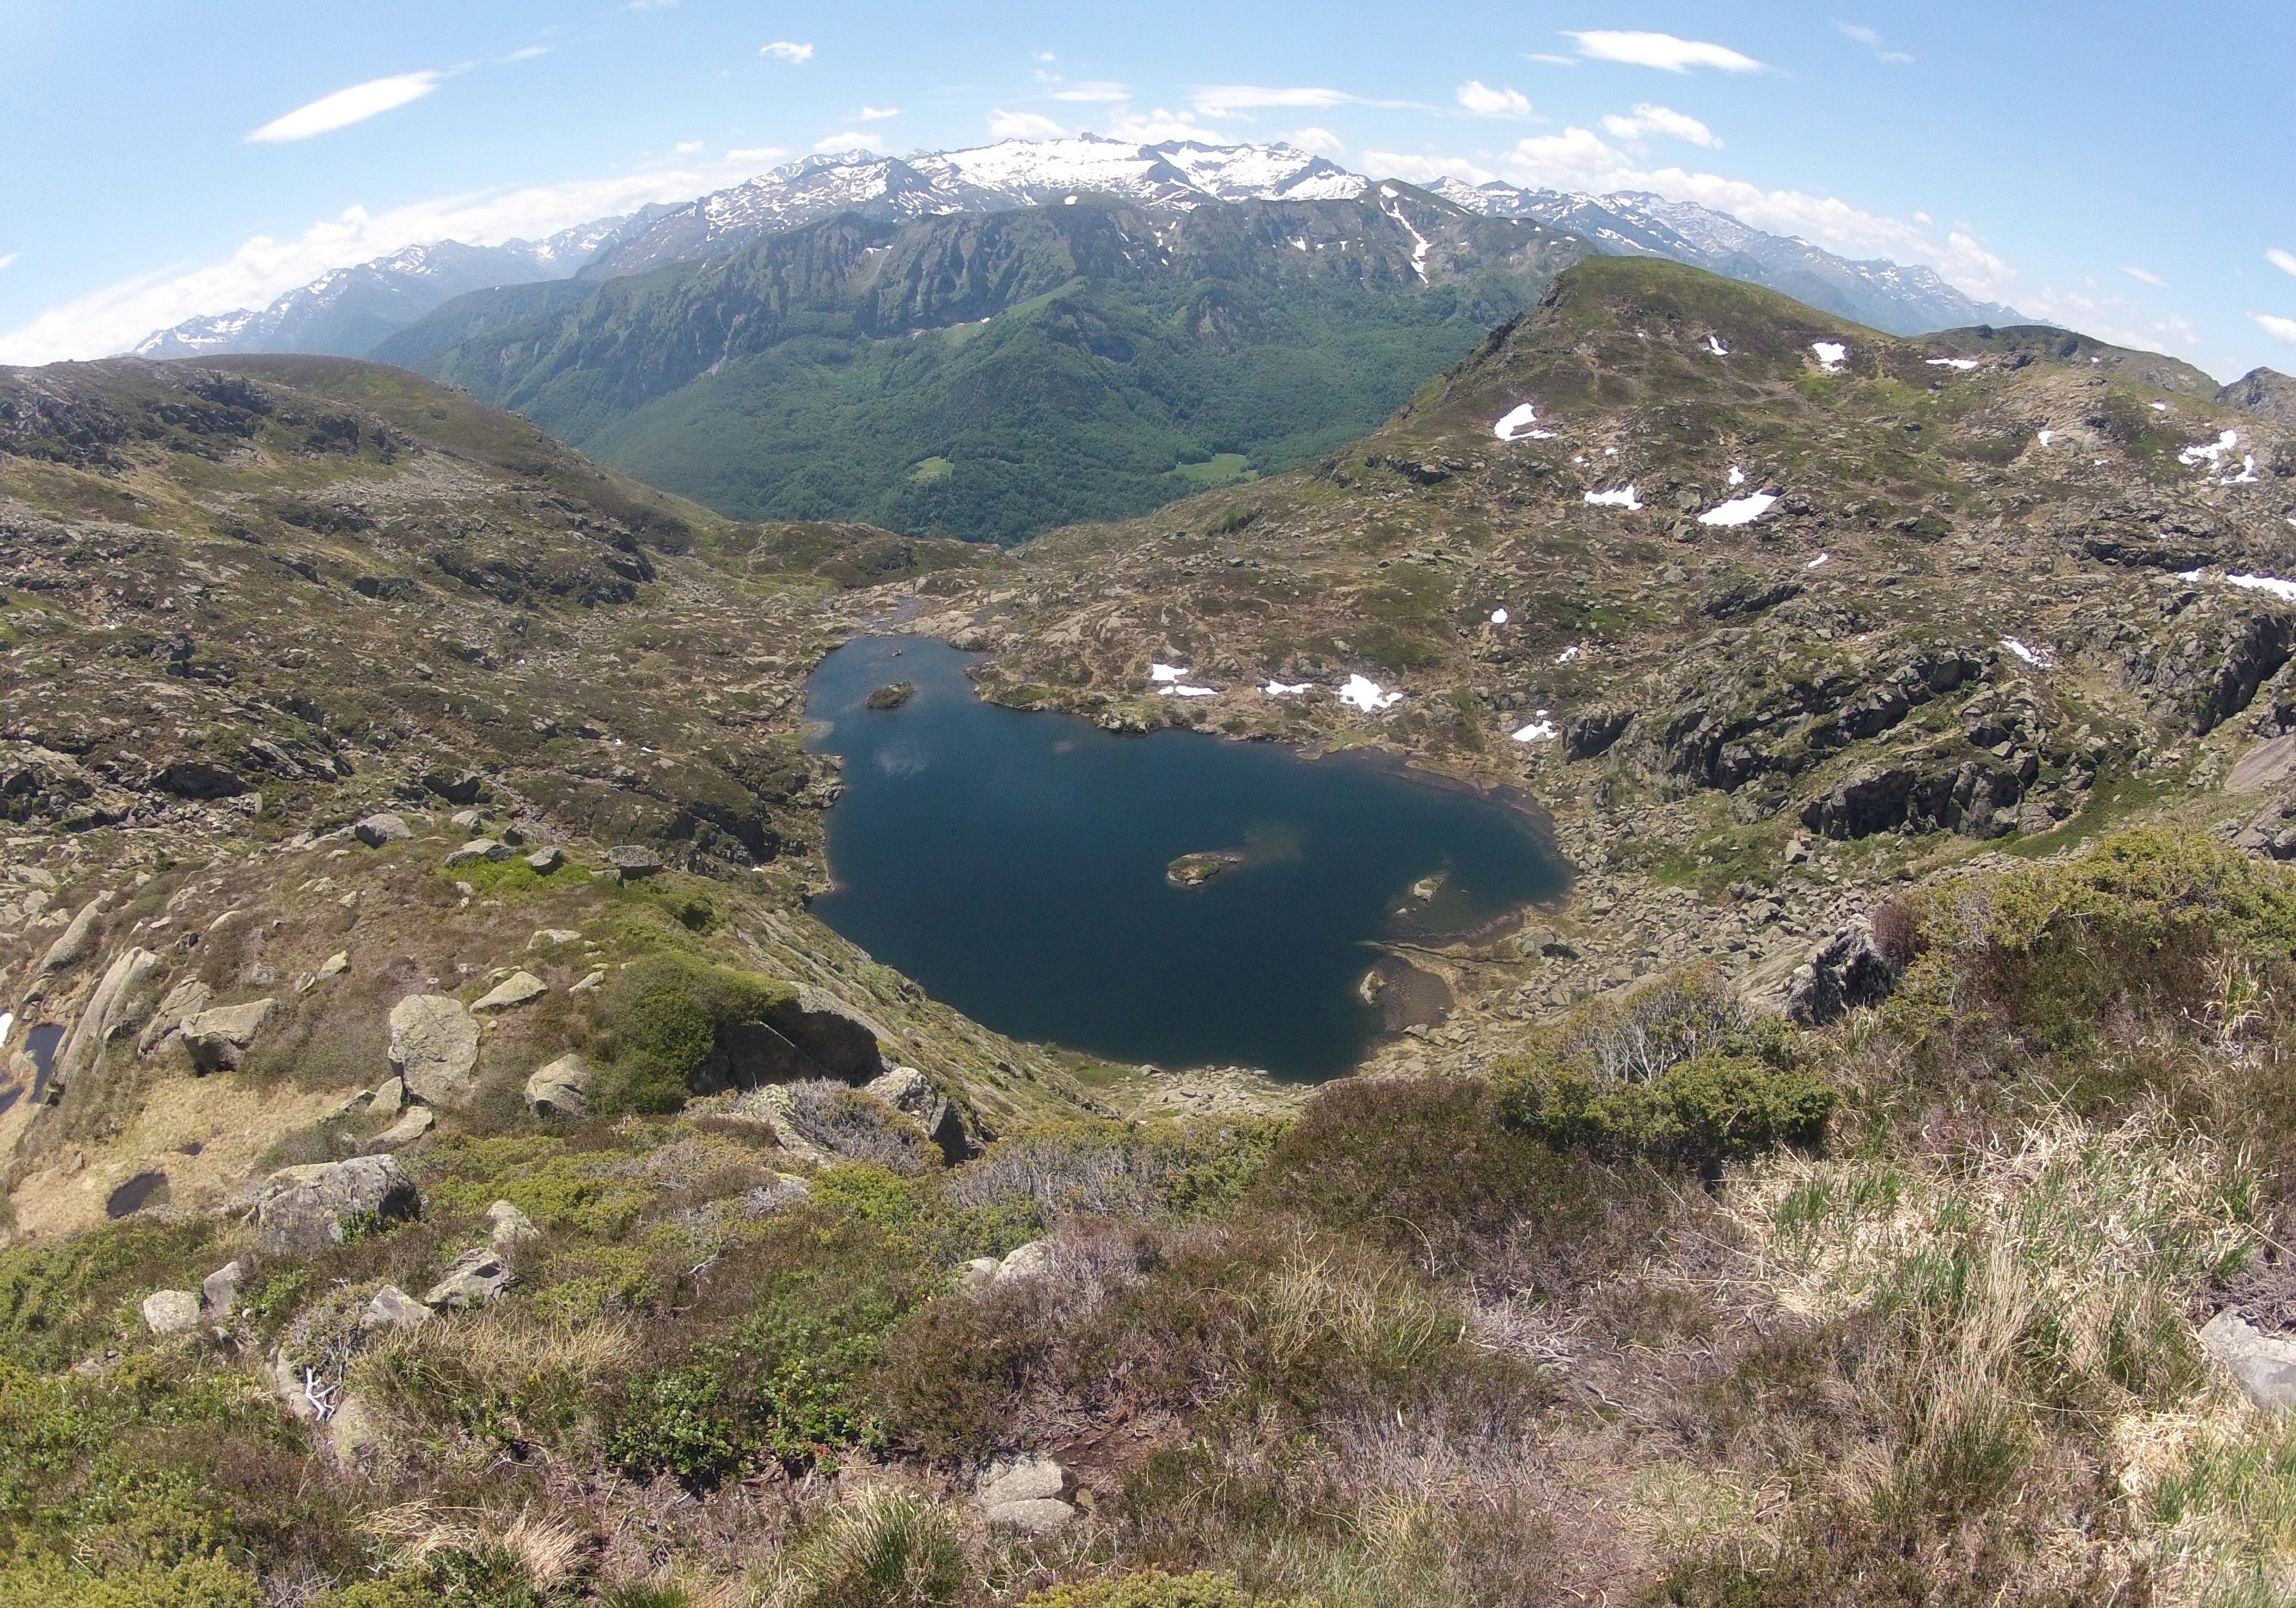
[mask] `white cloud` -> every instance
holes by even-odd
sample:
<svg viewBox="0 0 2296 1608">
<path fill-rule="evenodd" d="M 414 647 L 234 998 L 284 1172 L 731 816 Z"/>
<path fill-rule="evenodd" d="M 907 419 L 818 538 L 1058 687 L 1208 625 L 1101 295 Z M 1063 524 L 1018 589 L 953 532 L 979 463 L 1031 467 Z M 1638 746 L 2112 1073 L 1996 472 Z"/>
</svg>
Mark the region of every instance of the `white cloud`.
<svg viewBox="0 0 2296 1608">
<path fill-rule="evenodd" d="M 2296 319 L 2260 314 L 2251 315 L 2254 322 L 2274 337 L 2284 342 L 2296 345 Z"/>
<path fill-rule="evenodd" d="M 1759 71 L 1763 64 L 1729 47 L 1710 43 L 1688 40 L 1666 33 L 1622 30 L 1565 31 L 1577 42 L 1582 57 L 1648 67 L 1681 74 L 1694 67 L 1709 67 L 1733 72 Z"/>
<path fill-rule="evenodd" d="M 17 251 L 0 256 L 0 271 L 4 271 L 19 260 L 22 255 L 21 251 Z"/>
<path fill-rule="evenodd" d="M 706 142 L 699 140 L 678 142 L 673 147 L 672 151 L 673 155 L 682 157 L 696 154 L 705 148 Z"/>
<path fill-rule="evenodd" d="M 2156 287 L 2165 287 L 2166 282 L 2156 274 L 2141 267 L 2130 265 L 2121 265 L 2121 272 L 2140 282 Z"/>
<path fill-rule="evenodd" d="M 792 65 L 802 63 L 811 59 L 815 53 L 815 46 L 810 43 L 800 43 L 779 39 L 762 46 L 759 53 L 760 56 L 776 59 Z"/>
<path fill-rule="evenodd" d="M 1572 58 L 1545 53 L 1529 53 L 1525 59 L 1542 63 L 1576 69 L 1580 63 Z"/>
<path fill-rule="evenodd" d="M 901 116 L 900 110 L 896 107 L 879 108 L 864 105 L 858 112 L 859 119 L 865 122 L 884 120 Z"/>
<path fill-rule="evenodd" d="M 1485 116 L 1522 118 L 1531 115 L 1532 106 L 1528 98 L 1512 88 L 1493 88 L 1472 79 L 1457 87 L 1456 96 L 1457 103 L 1471 112 Z"/>
<path fill-rule="evenodd" d="M 1253 109 L 1270 108 L 1326 108 L 1354 102 L 1357 97 L 1333 89 L 1310 86 L 1279 87 L 1234 85 L 1210 86 L 1197 90 L 1191 97 L 1196 110 L 1207 116 L 1222 117 Z"/>
<path fill-rule="evenodd" d="M 437 71 L 424 70 L 375 79 L 331 94 L 287 113 L 245 135 L 248 143 L 287 143 L 306 139 L 356 124 L 425 96 L 436 88 L 443 75 Z"/>
<path fill-rule="evenodd" d="M 550 46 L 534 45 L 521 48 L 511 53 L 503 59 L 505 63 L 514 63 L 537 59 L 550 53 Z"/>
<path fill-rule="evenodd" d="M 125 280 L 50 308 L 29 322 L 0 336 L 0 364 L 28 364 L 98 357 L 125 350 L 149 333 L 197 315 L 265 306 L 284 291 L 307 284 L 328 271 L 366 261 L 415 244 L 451 239 L 476 245 L 497 245 L 515 238 L 541 239 L 568 227 L 658 202 L 681 201 L 749 175 L 740 168 L 712 164 L 668 166 L 603 178 L 429 199 L 374 215 L 355 206 L 288 239 L 253 236 L 226 259 L 186 270 L 165 269 Z"/>
<path fill-rule="evenodd" d="M 2280 248 L 2276 247 L 2266 249 L 2265 257 L 2274 265 L 2292 275 L 2296 275 L 2296 255 Z"/>
<path fill-rule="evenodd" d="M 733 163 L 750 164 L 768 164 L 787 154 L 783 148 L 774 146 L 762 147 L 731 149 L 725 153 L 724 160 Z"/>
<path fill-rule="evenodd" d="M 1283 142 L 1309 153 L 1334 159 L 1344 157 L 1346 151 L 1344 143 L 1336 134 L 1319 127 L 1308 126 L 1279 136 Z"/>
<path fill-rule="evenodd" d="M 1905 52 L 1884 48 L 1882 34 L 1869 26 L 1838 21 L 1834 26 L 1841 34 L 1866 46 L 1882 61 L 1894 63 L 1910 63 L 1915 59 Z"/>
<path fill-rule="evenodd" d="M 1052 92 L 1052 98 L 1061 102 L 1091 103 L 1117 103 L 1129 100 L 1131 93 L 1129 87 L 1122 83 L 1109 81 L 1082 81 Z"/>
<path fill-rule="evenodd" d="M 1195 123 L 1190 112 L 1173 112 L 1159 107 L 1144 115 L 1127 110 L 1113 112 L 1104 132 L 1111 137 L 1144 143 L 1188 140 L 1211 144 L 1226 143 L 1229 136 Z"/>
<path fill-rule="evenodd" d="M 1613 114 L 1603 118 L 1603 127 L 1614 136 L 1624 139 L 1640 139 L 1654 134 L 1666 135 L 1709 149 L 1719 149 L 1724 143 L 1702 121 L 1663 106 L 1645 102 L 1637 104 L 1629 118 Z"/>
<path fill-rule="evenodd" d="M 1463 158 L 1366 151 L 1363 154 L 1363 166 L 1373 176 L 1398 178 L 1410 183 L 1424 184 L 1446 176 L 1475 184 L 1488 183 L 1497 175 Z"/>
<path fill-rule="evenodd" d="M 1029 140 L 1066 137 L 1066 130 L 1052 119 L 1034 112 L 1007 110 L 1000 108 L 992 110 L 988 120 L 989 133 L 998 139 L 1015 139 Z"/>
<path fill-rule="evenodd" d="M 841 154 L 865 151 L 874 152 L 877 143 L 873 136 L 854 131 L 845 131 L 828 135 L 816 142 L 811 149 L 817 154 Z"/>
</svg>

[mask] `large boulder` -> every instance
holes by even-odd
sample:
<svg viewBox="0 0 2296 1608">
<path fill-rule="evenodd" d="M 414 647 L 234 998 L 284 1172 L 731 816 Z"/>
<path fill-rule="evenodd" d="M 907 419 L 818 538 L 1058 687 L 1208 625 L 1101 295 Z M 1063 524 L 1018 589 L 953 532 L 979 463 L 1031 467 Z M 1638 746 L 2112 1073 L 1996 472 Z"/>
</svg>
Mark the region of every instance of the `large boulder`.
<svg viewBox="0 0 2296 1608">
<path fill-rule="evenodd" d="M 180 1290 L 160 1290 L 146 1297 L 141 1304 L 142 1316 L 151 1332 L 160 1336 L 193 1332 L 198 1327 L 201 1318 L 201 1298 L 193 1293 Z"/>
<path fill-rule="evenodd" d="M 527 1080 L 524 1092 L 527 1102 L 536 1114 L 578 1120 L 586 1114 L 586 1100 L 594 1074 L 579 1055 L 569 1052 L 534 1072 Z"/>
<path fill-rule="evenodd" d="M 498 1294 L 511 1280 L 512 1272 L 501 1253 L 490 1245 L 465 1252 L 451 1262 L 438 1283 L 422 1298 L 424 1305 L 432 1309 L 445 1307 L 458 1310 L 486 1303 Z"/>
<path fill-rule="evenodd" d="M 64 931 L 50 946 L 38 967 L 37 976 L 68 969 L 94 954 L 97 941 L 97 926 L 112 899 L 111 892 L 100 892 L 73 917 Z"/>
<path fill-rule="evenodd" d="M 413 830 L 404 818 L 396 813 L 385 812 L 369 815 L 354 823 L 353 833 L 357 841 L 369 847 L 381 847 L 389 843 L 411 840 L 414 836 Z"/>
<path fill-rule="evenodd" d="M 359 1326 L 364 1329 L 411 1328 L 427 1321 L 432 1315 L 429 1308 L 416 1302 L 394 1285 L 384 1285 L 371 1299 L 362 1310 L 358 1318 Z"/>
<path fill-rule="evenodd" d="M 451 867 L 472 861 L 497 861 L 509 858 L 513 852 L 510 846 L 492 838 L 478 837 L 468 841 L 448 853 L 444 861 L 445 865 Z"/>
<path fill-rule="evenodd" d="M 1028 1534 L 1046 1533 L 1063 1526 L 1075 1516 L 1075 1508 L 1061 1498 L 1069 1483 L 1066 1470 L 1056 1461 L 1042 1455 L 1029 1455 L 992 1464 L 975 1493 L 984 1518 L 990 1525 L 1014 1529 Z"/>
<path fill-rule="evenodd" d="M 404 1148 L 430 1131 L 435 1122 L 434 1113 L 427 1106 L 415 1106 L 406 1108 L 402 1115 L 388 1128 L 367 1140 L 364 1147 L 370 1154 L 391 1153 Z"/>
<path fill-rule="evenodd" d="M 917 1122 L 953 1164 L 964 1159 L 974 1149 L 959 1110 L 914 1067 L 898 1066 L 864 1086 L 863 1092 L 883 1101 Z"/>
<path fill-rule="evenodd" d="M 1895 990 L 1902 968 L 1878 947 L 1870 917 L 1861 914 L 1816 947 L 1804 964 L 1795 971 L 1789 985 L 1787 1015 L 1804 1026 L 1819 1026 L 1838 1019 L 1850 1009 L 1879 1005 Z"/>
<path fill-rule="evenodd" d="M 492 1012 L 509 1009 L 526 1004 L 547 992 L 547 984 L 529 971 L 517 970 L 469 1007 L 472 1013 Z"/>
<path fill-rule="evenodd" d="M 389 1016 L 390 1065 L 415 1098 L 434 1106 L 451 1106 L 468 1097 L 474 1086 L 479 1048 L 479 1026 L 458 999 L 446 995 L 409 995 L 394 1005 Z"/>
<path fill-rule="evenodd" d="M 183 1019 L 178 1031 L 196 1068 L 202 1073 L 236 1067 L 275 1009 L 277 1002 L 269 998 L 240 1004 L 207 1009 Z"/>
<path fill-rule="evenodd" d="M 422 1202 L 415 1186 L 394 1156 L 365 1155 L 338 1162 L 287 1168 L 270 1175 L 258 1198 L 257 1218 L 259 1247 L 266 1255 L 310 1255 L 339 1244 L 360 1223 L 394 1220 L 419 1215 Z"/>
<path fill-rule="evenodd" d="M 54 1057 L 51 1080 L 67 1086 L 95 1065 L 110 1038 L 135 1025 L 134 1016 L 142 984 L 157 965 L 158 957 L 149 950 L 131 946 L 115 958 L 83 1008 L 75 1024 Z"/>
<path fill-rule="evenodd" d="M 155 1014 L 144 1028 L 136 1041 L 139 1054 L 150 1054 L 179 1031 L 183 1021 L 205 1010 L 212 1000 L 213 991 L 208 984 L 196 978 L 188 978 L 176 984 L 163 998 Z"/>
</svg>

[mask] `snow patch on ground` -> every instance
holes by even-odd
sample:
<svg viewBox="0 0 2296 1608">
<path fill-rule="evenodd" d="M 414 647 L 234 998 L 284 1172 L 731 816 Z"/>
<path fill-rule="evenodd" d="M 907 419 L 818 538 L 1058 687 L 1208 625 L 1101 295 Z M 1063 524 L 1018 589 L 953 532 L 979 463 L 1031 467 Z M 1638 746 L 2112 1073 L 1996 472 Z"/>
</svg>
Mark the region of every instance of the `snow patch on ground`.
<svg viewBox="0 0 2296 1608">
<path fill-rule="evenodd" d="M 2168 411 L 2168 404 L 2160 401 L 2154 401 L 2150 405 L 2152 411 L 2164 412 Z"/>
<path fill-rule="evenodd" d="M 1964 371 L 1973 370 L 1980 365 L 1979 360 L 1964 358 L 1939 357 L 1926 360 L 1928 366 L 1943 366 Z"/>
<path fill-rule="evenodd" d="M 1733 487 L 1743 484 L 1746 478 L 1742 467 L 1735 465 L 1731 465 L 1727 473 L 1727 484 Z"/>
<path fill-rule="evenodd" d="M 1505 624 L 1510 619 L 1509 611 L 1503 606 L 1493 610 L 1489 616 L 1489 623 L 1495 625 Z"/>
<path fill-rule="evenodd" d="M 1582 649 L 1580 645 L 1574 645 L 1564 649 L 1554 661 L 1556 665 L 1569 665 L 1580 656 Z"/>
<path fill-rule="evenodd" d="M 2038 668 L 2046 669 L 2053 667 L 2054 663 L 2053 657 L 2043 651 L 2033 649 L 2013 637 L 2000 638 L 2001 645 L 2025 664 Z"/>
<path fill-rule="evenodd" d="M 2054 433 L 2053 429 L 2042 429 L 2037 432 L 2036 438 L 2039 445 L 2046 447 L 2049 445 L 2054 438 Z"/>
<path fill-rule="evenodd" d="M 1379 683 L 1356 673 L 1336 692 L 1340 700 L 1366 713 L 1377 713 L 1391 706 L 1406 696 L 1401 690 L 1383 691 Z"/>
<path fill-rule="evenodd" d="M 1719 356 L 1726 356 L 1729 355 L 1729 350 L 1717 336 L 1710 334 L 1707 339 L 1708 349 L 1714 355 Z"/>
<path fill-rule="evenodd" d="M 1538 708 L 1535 713 L 1534 721 L 1512 733 L 1512 740 L 1521 743 L 1530 743 L 1555 740 L 1559 736 L 1559 731 L 1554 722 L 1548 718 L 1549 711 Z"/>
<path fill-rule="evenodd" d="M 1838 372 L 1846 363 L 1847 348 L 1843 343 L 1820 341 L 1812 343 L 1812 348 L 1824 370 L 1828 372 Z"/>
<path fill-rule="evenodd" d="M 1805 569 L 1814 569 L 1823 566 L 1830 560 L 1830 552 L 1822 552 L 1805 563 Z"/>
<path fill-rule="evenodd" d="M 1200 698 L 1218 696 L 1218 689 L 1185 684 L 1171 684 L 1159 689 L 1160 696 L 1177 696 L 1184 698 Z"/>
<path fill-rule="evenodd" d="M 1265 695 L 1273 698 L 1279 698 L 1302 695 L 1312 690 L 1312 683 L 1285 683 L 1277 680 L 1272 680 L 1261 688 Z"/>
<path fill-rule="evenodd" d="M 2196 444 L 2179 451 L 2177 457 L 2179 463 L 2191 468 L 2204 462 L 2213 468 L 2225 454 L 2239 445 L 2239 436 L 2235 429 L 2226 429 L 2215 442 Z"/>
<path fill-rule="evenodd" d="M 1534 405 L 1528 403 L 1517 404 L 1494 424 L 1494 434 L 1501 442 L 1519 439 L 1552 439 L 1554 433 L 1529 428 L 1537 420 Z"/>
<path fill-rule="evenodd" d="M 2296 581 L 2256 575 L 2228 575 L 2224 578 L 2229 584 L 2266 593 L 2284 600 L 2296 601 Z"/>
<path fill-rule="evenodd" d="M 1637 497 L 1635 486 L 1630 484 L 1623 487 L 1603 492 L 1587 491 L 1584 495 L 1585 502 L 1591 505 L 1620 507 L 1632 510 L 1639 510 L 1643 506 Z"/>
<path fill-rule="evenodd" d="M 1775 494 L 1759 492 L 1726 502 L 1698 516 L 1698 522 L 1703 526 L 1734 526 L 1751 524 L 1771 508 L 1777 500 Z"/>
<path fill-rule="evenodd" d="M 1161 663 L 1152 663 L 1150 675 L 1152 683 L 1167 683 L 1181 682 L 1189 673 L 1187 669 Z"/>
</svg>

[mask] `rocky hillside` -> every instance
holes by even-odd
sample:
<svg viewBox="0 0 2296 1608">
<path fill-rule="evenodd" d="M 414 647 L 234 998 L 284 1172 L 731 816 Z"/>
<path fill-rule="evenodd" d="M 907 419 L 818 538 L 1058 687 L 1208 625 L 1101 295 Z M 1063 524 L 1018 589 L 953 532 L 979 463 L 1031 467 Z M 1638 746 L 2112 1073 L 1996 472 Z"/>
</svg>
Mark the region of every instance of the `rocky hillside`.
<svg viewBox="0 0 2296 1608">
<path fill-rule="evenodd" d="M 2296 450 L 2269 373 L 2222 391 L 2174 362 L 2027 328 L 1898 339 L 1694 270 L 1616 258 L 1581 262 L 1381 429 L 1310 467 L 1003 551 L 833 523 L 741 525 L 600 469 L 525 421 L 390 368 L 308 357 L 116 363 L 0 373 L 0 1604 L 327 1608 L 1308 1608 L 1626 1603 L 1713 1607 L 2274 1603 L 2291 1590 L 2296 1000 Z M 983 694 L 1139 731 L 1167 725 L 1393 753 L 1459 780 L 1529 788 L 1579 872 L 1570 897 L 1468 943 L 1396 954 L 1448 980 L 1454 1008 L 1304 1098 L 1238 1073 L 1161 1080 L 985 1031 L 808 918 L 835 772 L 798 742 L 800 680 L 828 646 L 890 620 L 980 650 Z"/>
</svg>

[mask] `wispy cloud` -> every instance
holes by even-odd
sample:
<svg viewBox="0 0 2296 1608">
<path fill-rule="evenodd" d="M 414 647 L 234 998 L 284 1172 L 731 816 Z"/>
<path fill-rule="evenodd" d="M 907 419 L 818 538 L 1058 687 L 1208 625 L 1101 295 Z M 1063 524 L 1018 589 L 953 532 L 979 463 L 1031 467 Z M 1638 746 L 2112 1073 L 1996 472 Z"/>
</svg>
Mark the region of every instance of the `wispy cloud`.
<svg viewBox="0 0 2296 1608">
<path fill-rule="evenodd" d="M 680 0 L 627 0 L 627 9 L 640 11 L 657 9 L 668 9 L 677 4 Z"/>
<path fill-rule="evenodd" d="M 2285 273 L 2296 276 L 2296 255 L 2280 248 L 2276 247 L 2266 249 L 2265 256 L 2267 261 Z"/>
<path fill-rule="evenodd" d="M 1174 112 L 1159 107 L 1143 115 L 1124 109 L 1113 113 L 1104 131 L 1110 137 L 1145 143 L 1180 140 L 1193 140 L 1212 144 L 1225 143 L 1228 136 L 1196 123 L 1189 111 Z"/>
<path fill-rule="evenodd" d="M 785 40 L 777 40 L 763 45 L 758 53 L 761 56 L 778 60 L 793 65 L 802 63 L 811 59 L 815 53 L 815 46 L 810 43 L 800 43 Z"/>
<path fill-rule="evenodd" d="M 1527 53 L 1525 59 L 1541 63 L 1575 69 L 1580 64 L 1577 60 L 1570 57 L 1546 53 Z"/>
<path fill-rule="evenodd" d="M 2251 314 L 2252 320 L 2272 336 L 2284 342 L 2296 346 L 2296 319 L 2269 314 Z"/>
<path fill-rule="evenodd" d="M 1835 27 L 1839 33 L 1866 46 L 1882 61 L 1893 63 L 1911 63 L 1915 58 L 1905 52 L 1885 47 L 1882 36 L 1870 26 L 1837 20 Z"/>
<path fill-rule="evenodd" d="M 1495 88 L 1485 86 L 1479 80 L 1472 79 L 1457 87 L 1455 97 L 1460 106 L 1477 115 L 1510 118 L 1529 118 L 1534 109 L 1528 98 L 1512 88 Z"/>
<path fill-rule="evenodd" d="M 533 45 L 514 50 L 503 59 L 505 63 L 515 63 L 540 58 L 550 53 L 551 46 Z"/>
<path fill-rule="evenodd" d="M 860 120 L 865 122 L 884 120 L 901 116 L 900 109 L 894 107 L 879 108 L 864 105 L 857 114 Z"/>
<path fill-rule="evenodd" d="M 444 75 L 435 70 L 423 70 L 371 80 L 316 99 L 257 128 L 245 136 L 247 143 L 275 143 L 299 141 L 348 127 L 424 97 L 435 89 Z"/>
<path fill-rule="evenodd" d="M 1371 176 L 1394 178 L 1422 184 L 1447 177 L 1478 184 L 1490 182 L 1497 175 L 1464 158 L 1366 151 L 1362 153 L 1362 165 Z"/>
<path fill-rule="evenodd" d="M 1622 30 L 1565 31 L 1577 43 L 1581 55 L 1590 59 L 1636 65 L 1677 73 L 1702 67 L 1733 72 L 1759 71 L 1764 64 L 1734 49 L 1716 44 L 1688 40 L 1667 33 Z"/>
<path fill-rule="evenodd" d="M 2156 274 L 2139 266 L 2129 265 L 2121 265 L 2121 272 L 2138 281 L 2153 287 L 2165 287 L 2166 282 Z"/>
<path fill-rule="evenodd" d="M 1020 139 L 1026 140 L 1066 137 L 1067 130 L 1052 119 L 1038 113 L 1007 110 L 1000 108 L 992 110 L 988 120 L 988 126 L 992 135 L 998 139 Z"/>
<path fill-rule="evenodd" d="M 1129 86 L 1111 81 L 1080 81 L 1052 91 L 1052 98 L 1061 102 L 1088 103 L 1114 103 L 1127 102 L 1132 94 Z"/>
<path fill-rule="evenodd" d="M 1308 126 L 1278 136 L 1284 142 L 1300 150 L 1328 158 L 1337 159 L 1345 156 L 1347 147 L 1338 135 L 1331 131 L 1316 126 Z"/>
<path fill-rule="evenodd" d="M 19 260 L 22 255 L 21 251 L 17 251 L 0 256 L 0 271 L 4 271 Z"/>
<path fill-rule="evenodd" d="M 1631 116 L 1608 115 L 1603 120 L 1603 128 L 1615 137 L 1630 140 L 1642 139 L 1652 135 L 1661 135 L 1709 149 L 1719 149 L 1724 143 L 1706 125 L 1695 118 L 1659 104 L 1637 103 Z"/>
<path fill-rule="evenodd" d="M 1190 97 L 1196 110 L 1205 116 L 1224 117 L 1255 109 L 1324 109 L 1355 102 L 1359 98 L 1337 89 L 1312 86 L 1273 86 L 1231 85 L 1202 87 Z"/>
<path fill-rule="evenodd" d="M 875 151 L 878 143 L 873 136 L 855 131 L 845 131 L 828 135 L 816 142 L 812 148 L 816 154 L 843 154 L 864 151 Z"/>
<path fill-rule="evenodd" d="M 750 164 L 768 164 L 787 154 L 783 148 L 772 146 L 727 150 L 724 160 L 731 163 Z"/>
<path fill-rule="evenodd" d="M 185 270 L 168 269 L 121 281 L 51 308 L 0 337 L 0 363 L 26 365 L 105 355 L 125 350 L 150 332 L 198 315 L 265 306 L 284 291 L 308 283 L 324 273 L 421 243 L 452 239 L 476 245 L 496 245 L 515 238 L 539 239 L 574 225 L 654 203 L 681 201 L 750 175 L 740 167 L 712 163 L 669 165 L 599 179 L 434 198 L 373 215 L 357 206 L 286 239 L 252 236 L 227 258 Z"/>
</svg>

